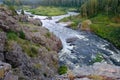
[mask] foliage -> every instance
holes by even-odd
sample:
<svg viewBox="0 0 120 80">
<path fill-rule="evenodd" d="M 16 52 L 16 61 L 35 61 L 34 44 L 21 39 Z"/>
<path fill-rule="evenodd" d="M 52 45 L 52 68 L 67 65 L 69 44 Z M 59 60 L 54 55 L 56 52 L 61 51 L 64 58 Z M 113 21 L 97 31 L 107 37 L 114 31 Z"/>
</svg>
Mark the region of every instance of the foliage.
<svg viewBox="0 0 120 80">
<path fill-rule="evenodd" d="M 35 1 L 31 0 L 4 0 L 4 3 L 8 5 L 22 5 L 20 4 L 27 5 L 31 5 L 33 7 L 40 6 L 38 5 L 47 6 L 57 6 L 70 7 L 78 7 L 86 1 L 88 0 L 33 0 Z"/>
<path fill-rule="evenodd" d="M 67 73 L 67 69 L 68 71 L 67 66 L 63 65 L 64 66 L 60 66 L 58 70 L 58 73 L 61 75 Z"/>
<path fill-rule="evenodd" d="M 93 23 L 90 27 L 91 28 L 91 32 L 92 31 L 103 38 L 107 39 L 108 40 L 114 44 L 117 48 L 120 48 L 120 24 L 118 23 L 116 23 L 110 19 L 109 18 L 109 17 L 102 15 L 97 15 L 96 17 L 92 18 L 91 19 Z"/>
<path fill-rule="evenodd" d="M 38 50 L 40 46 L 38 46 L 38 45 L 27 40 L 23 39 L 18 36 L 16 32 L 10 31 L 8 32 L 7 33 L 8 43 L 12 43 L 12 41 L 16 42 L 22 47 L 23 51 L 29 55 L 31 57 L 36 57 L 38 53 Z M 23 33 L 21 34 L 23 35 Z M 23 38 L 24 38 L 25 37 L 23 37 Z M 10 47 L 11 47 L 11 46 L 10 45 Z"/>
<path fill-rule="evenodd" d="M 19 37 L 23 39 L 25 39 L 25 35 L 23 31 L 19 31 Z"/>
<path fill-rule="evenodd" d="M 101 12 L 102 14 L 104 11 L 105 14 L 111 16 L 118 15 L 119 17 L 120 11 L 119 12 L 120 4 L 119 6 L 120 1 L 118 0 L 89 0 L 85 2 L 81 7 L 81 15 L 85 17 L 92 17 L 96 15 Z"/>
<path fill-rule="evenodd" d="M 23 8 L 21 11 L 22 16 L 23 15 L 25 14 Z"/>
</svg>

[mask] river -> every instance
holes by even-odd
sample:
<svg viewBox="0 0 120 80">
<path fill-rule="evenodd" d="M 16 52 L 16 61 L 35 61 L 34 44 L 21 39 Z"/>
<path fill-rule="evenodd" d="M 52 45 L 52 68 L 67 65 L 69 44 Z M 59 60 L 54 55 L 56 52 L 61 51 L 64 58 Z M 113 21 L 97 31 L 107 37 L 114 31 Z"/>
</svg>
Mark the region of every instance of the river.
<svg viewBox="0 0 120 80">
<path fill-rule="evenodd" d="M 113 46 L 112 44 L 105 40 L 90 32 L 87 32 L 79 30 L 80 31 L 73 30 L 64 26 L 68 25 L 64 23 L 58 23 L 59 20 L 65 17 L 67 17 L 71 15 L 77 15 L 77 13 L 71 12 L 67 12 L 69 13 L 65 15 L 55 16 L 51 18 L 53 19 L 47 19 L 46 16 L 43 16 L 33 15 L 35 17 L 33 18 L 38 18 L 42 21 L 43 25 L 43 27 L 47 28 L 50 32 L 52 32 L 58 37 L 61 39 L 63 45 L 63 49 L 59 52 L 59 61 L 60 65 L 64 65 L 63 64 L 68 66 L 69 68 L 69 69 L 73 70 L 82 66 L 86 65 L 90 65 L 92 60 L 94 59 L 92 58 L 95 58 L 98 53 L 102 54 L 102 55 L 104 59 L 103 61 L 109 63 L 109 64 L 118 65 L 120 66 L 120 51 Z M 68 43 L 67 40 L 67 39 L 71 39 L 70 38 L 74 40 Z M 26 12 L 26 14 L 31 15 L 32 15 L 32 14 Z"/>
</svg>

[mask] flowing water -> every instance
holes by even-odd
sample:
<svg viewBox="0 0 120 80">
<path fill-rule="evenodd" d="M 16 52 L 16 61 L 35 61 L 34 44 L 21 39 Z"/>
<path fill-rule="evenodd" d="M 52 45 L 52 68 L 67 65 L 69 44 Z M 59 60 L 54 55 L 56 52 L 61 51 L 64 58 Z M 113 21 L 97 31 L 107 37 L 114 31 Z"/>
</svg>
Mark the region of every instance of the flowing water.
<svg viewBox="0 0 120 80">
<path fill-rule="evenodd" d="M 34 15 L 34 18 L 39 18 L 42 22 L 44 27 L 48 29 L 49 31 L 54 33 L 55 35 L 61 39 L 63 45 L 63 49 L 59 52 L 59 61 L 61 65 L 63 64 L 68 66 L 71 70 L 78 68 L 81 66 L 88 65 L 90 65 L 92 60 L 93 60 L 98 53 L 101 53 L 104 58 L 104 61 L 108 63 L 118 65 L 120 66 L 120 51 L 113 46 L 112 44 L 105 40 L 89 32 L 72 30 L 72 29 L 64 27 L 68 24 L 62 23 L 58 23 L 59 20 L 65 17 L 67 17 L 71 15 L 77 15 L 77 13 L 71 12 L 67 13 L 69 14 L 57 16 L 52 17 L 52 19 L 47 19 L 47 17 L 46 16 L 42 16 Z M 31 15 L 33 14 L 31 14 L 26 12 L 26 14 Z M 66 40 L 70 40 L 70 42 L 69 42 Z"/>
</svg>

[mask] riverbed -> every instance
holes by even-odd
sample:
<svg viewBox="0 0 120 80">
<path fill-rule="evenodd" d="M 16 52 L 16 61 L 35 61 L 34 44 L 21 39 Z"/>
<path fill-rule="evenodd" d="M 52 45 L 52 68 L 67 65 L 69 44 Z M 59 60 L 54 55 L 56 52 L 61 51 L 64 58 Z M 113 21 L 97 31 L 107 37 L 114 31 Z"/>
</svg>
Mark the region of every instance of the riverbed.
<svg viewBox="0 0 120 80">
<path fill-rule="evenodd" d="M 41 20 L 43 24 L 43 27 L 47 28 L 50 32 L 54 33 L 55 35 L 61 39 L 63 45 L 63 49 L 59 52 L 59 61 L 60 65 L 66 65 L 70 68 L 69 69 L 73 70 L 82 66 L 91 65 L 92 60 L 96 57 L 97 54 L 102 54 L 103 60 L 104 58 L 103 62 L 108 63 L 113 65 L 117 65 L 120 66 L 120 50 L 116 49 L 112 44 L 105 40 L 90 32 L 83 31 L 79 30 L 73 30 L 64 26 L 68 25 L 64 23 L 58 23 L 59 20 L 65 17 L 67 17 L 73 15 L 78 15 L 78 13 L 72 12 L 67 12 L 69 13 L 65 15 L 55 16 L 51 17 L 51 19 L 48 19 L 47 16 L 43 16 L 33 15 L 29 13 L 26 12 L 26 14 L 34 16 L 34 18 L 37 18 Z"/>
</svg>

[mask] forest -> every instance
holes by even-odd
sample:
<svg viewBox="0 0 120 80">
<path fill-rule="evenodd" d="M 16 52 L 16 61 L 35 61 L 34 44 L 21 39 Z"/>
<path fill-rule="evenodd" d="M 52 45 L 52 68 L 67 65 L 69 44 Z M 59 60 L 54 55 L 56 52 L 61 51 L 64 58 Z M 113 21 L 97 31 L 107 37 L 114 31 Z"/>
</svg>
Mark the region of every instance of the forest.
<svg viewBox="0 0 120 80">
<path fill-rule="evenodd" d="M 14 5 L 12 4 L 17 5 L 31 5 L 36 6 L 34 5 L 39 6 L 39 5 L 46 6 L 56 6 L 69 7 L 80 7 L 80 5 L 84 3 L 84 2 L 88 0 L 33 0 L 35 1 L 31 0 L 4 0 L 3 2 L 8 5 Z"/>
</svg>

